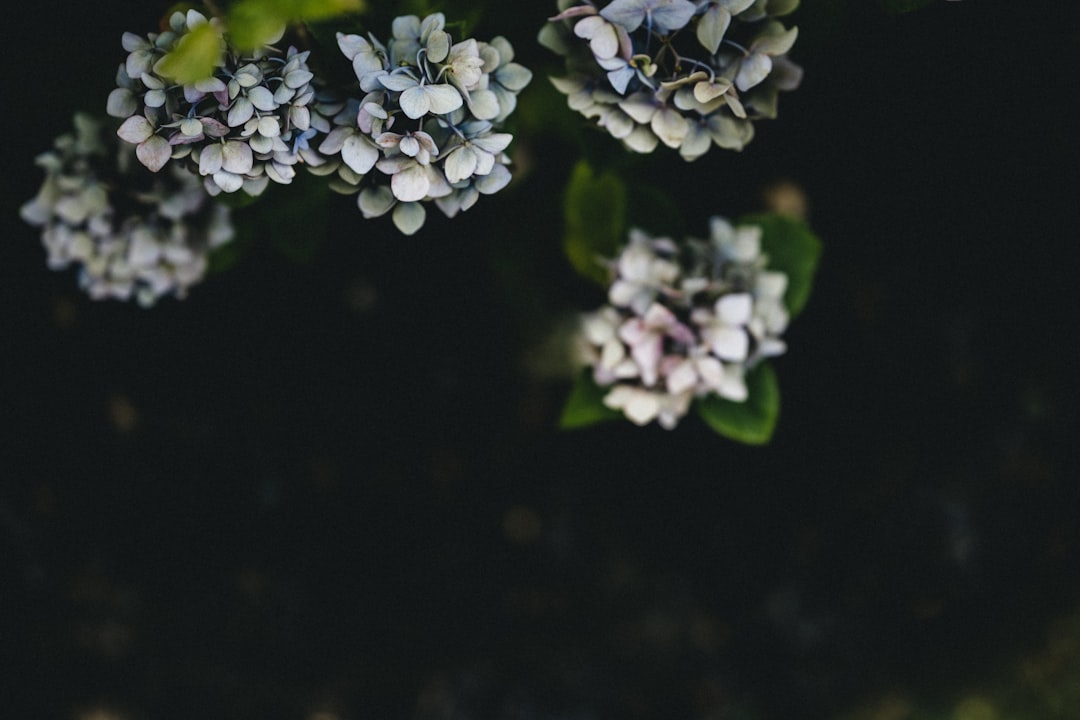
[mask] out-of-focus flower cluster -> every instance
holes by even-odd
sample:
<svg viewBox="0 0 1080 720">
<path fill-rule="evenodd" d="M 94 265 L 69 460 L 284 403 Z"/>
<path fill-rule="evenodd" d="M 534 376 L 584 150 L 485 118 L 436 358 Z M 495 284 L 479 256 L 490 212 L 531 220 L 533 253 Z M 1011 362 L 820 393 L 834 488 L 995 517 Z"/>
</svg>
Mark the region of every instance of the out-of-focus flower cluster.
<svg viewBox="0 0 1080 720">
<path fill-rule="evenodd" d="M 644 425 L 656 419 L 667 430 L 676 426 L 695 398 L 711 394 L 739 403 L 748 399 L 746 372 L 764 359 L 782 354 L 787 349 L 781 337 L 789 322 L 784 300 L 788 276 L 767 268 L 768 258 L 761 251 L 761 228 L 752 225 L 734 226 L 724 218 L 715 217 L 710 220 L 710 237 L 707 241 L 690 238 L 678 245 L 668 237 L 653 238 L 640 230 L 630 230 L 628 244 L 611 264 L 613 280 L 608 293 L 608 304 L 584 316 L 579 337 L 582 362 L 592 368 L 593 380 L 606 391 L 604 405 L 620 411 L 635 424 Z"/>
<path fill-rule="evenodd" d="M 36 162 L 47 174 L 37 196 L 22 206 L 20 215 L 27 222 L 42 229 L 42 241 L 48 253 L 48 267 L 59 270 L 74 264 L 80 267 L 80 284 L 93 299 L 134 299 L 146 307 L 168 293 L 182 298 L 190 287 L 202 279 L 207 269 L 208 251 L 233 239 L 229 210 L 212 201 L 195 175 L 179 168 L 153 176 L 138 164 L 132 146 L 117 142 L 114 129 L 81 112 L 74 118 L 75 132 L 57 137 L 53 150 L 40 154 Z"/>
<path fill-rule="evenodd" d="M 798 0 L 559 0 L 560 11 L 540 33 L 539 42 L 566 58 L 568 76 L 551 79 L 557 89 L 568 97 L 569 106 L 594 122 L 635 152 L 650 153 L 661 144 L 676 150 L 688 161 L 702 156 L 714 145 L 739 151 L 754 137 L 753 120 L 776 117 L 779 91 L 797 88 L 803 71 L 786 57 L 797 37 L 797 27 L 787 28 L 776 18 L 796 10 Z"/>
<path fill-rule="evenodd" d="M 417 231 L 427 218 L 423 202 L 432 201 L 448 218 L 473 206 L 481 194 L 492 194 L 505 187 L 511 178 L 506 151 L 513 136 L 498 130 L 516 106 L 516 95 L 530 82 L 533 73 L 514 61 L 513 47 L 504 37 L 482 43 L 472 38 L 454 41 L 440 12 L 422 18 L 412 15 L 395 18 L 391 40 L 385 45 L 372 35 L 338 34 L 339 48 L 352 63 L 362 97 L 350 101 L 345 109 L 333 118 L 334 127 L 317 149 L 332 160 L 311 170 L 317 174 L 335 174 L 334 188 L 344 193 L 358 192 L 358 206 L 366 219 L 390 212 L 397 228 L 407 235 Z"/>
<path fill-rule="evenodd" d="M 260 195 L 271 181 L 288 185 L 295 175 L 295 164 L 302 162 L 315 166 L 326 162 L 311 146 L 316 134 L 330 131 L 330 121 L 323 115 L 307 62 L 309 53 L 290 48 L 285 52 L 269 46 L 244 54 L 229 46 L 216 18 L 209 20 L 195 10 L 171 14 L 168 30 L 145 37 L 125 32 L 121 42 L 129 54 L 117 73 L 117 88 L 108 96 L 107 113 L 124 120 L 117 133 L 122 139 L 136 146 L 138 160 L 155 173 L 172 160 L 185 161 L 202 176 L 210 194 L 241 190 L 252 196 Z M 189 33 L 208 25 L 219 33 L 223 61 L 210 78 L 182 85 L 163 74 L 163 62 Z"/>
</svg>

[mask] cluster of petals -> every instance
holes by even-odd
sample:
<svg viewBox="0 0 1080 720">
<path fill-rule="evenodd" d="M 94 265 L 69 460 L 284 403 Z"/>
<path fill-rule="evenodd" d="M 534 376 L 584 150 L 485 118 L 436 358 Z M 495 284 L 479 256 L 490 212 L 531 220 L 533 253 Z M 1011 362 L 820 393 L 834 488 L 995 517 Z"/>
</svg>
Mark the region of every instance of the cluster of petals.
<svg viewBox="0 0 1080 720">
<path fill-rule="evenodd" d="M 637 229 L 630 231 L 627 245 L 611 264 L 612 276 L 607 305 L 583 317 L 579 338 L 583 362 L 592 368 L 594 382 L 605 390 L 604 403 L 640 426 L 656 420 L 663 428 L 672 429 L 687 412 L 696 398 L 712 394 L 737 403 L 747 400 L 746 372 L 764 359 L 782 354 L 787 349 L 781 337 L 788 324 L 788 314 L 784 302 L 788 276 L 767 268 L 768 258 L 761 251 L 761 228 L 752 225 L 734 226 L 721 216 L 711 218 L 709 240 L 688 239 L 679 245 L 669 238 L 654 238 Z"/>
<path fill-rule="evenodd" d="M 21 207 L 21 217 L 30 224 L 42 228 L 42 242 L 48 254 L 47 266 L 59 270 L 78 265 L 81 286 L 93 299 L 135 299 L 140 305 L 151 306 L 163 295 L 182 296 L 206 274 L 209 251 L 233 239 L 233 230 L 228 209 L 213 201 L 195 176 L 179 167 L 153 176 L 137 162 L 132 146 L 118 142 L 98 119 L 80 113 L 75 116 L 75 131 L 56 138 L 54 149 L 38 156 L 36 162 L 45 172 L 45 179 L 36 196 Z"/>
<path fill-rule="evenodd" d="M 384 44 L 373 35 L 337 34 L 340 51 L 351 62 L 362 97 L 350 99 L 332 119 L 333 128 L 317 148 L 329 161 L 311 169 L 315 174 L 334 175 L 332 187 L 343 193 L 358 193 L 358 207 L 366 219 L 392 213 L 393 222 L 402 233 L 411 234 L 422 228 L 426 218 L 425 202 L 432 202 L 449 218 L 472 207 L 481 195 L 493 194 L 507 185 L 511 178 L 507 150 L 513 135 L 501 131 L 502 122 L 516 109 L 517 95 L 530 81 L 533 73 L 514 61 L 513 47 L 503 36 L 484 43 L 471 38 L 454 42 L 441 12 L 421 18 L 414 15 L 397 17 L 392 24 L 392 39 Z"/>
<path fill-rule="evenodd" d="M 568 76 L 551 79 L 556 88 L 567 96 L 568 105 L 637 153 L 650 153 L 661 144 L 675 150 L 688 161 L 700 158 L 713 146 L 740 151 L 754 136 L 754 120 L 776 117 L 778 92 L 797 88 L 803 71 L 786 57 L 797 37 L 797 27 L 787 28 L 776 18 L 797 9 L 798 0 L 559 0 L 559 12 L 540 32 L 539 42 L 566 58 Z"/>
<path fill-rule="evenodd" d="M 293 180 L 298 162 L 318 166 L 326 161 L 312 148 L 315 136 L 331 128 L 313 84 L 315 77 L 307 63 L 309 52 L 290 47 L 285 52 L 269 46 L 244 54 L 231 47 L 222 33 L 222 63 L 210 78 L 181 85 L 161 73 L 162 62 L 187 33 L 208 23 L 218 29 L 218 21 L 192 10 L 171 14 L 169 30 L 144 37 L 126 32 L 121 41 L 129 54 L 117 73 L 117 86 L 108 97 L 107 113 L 123 120 L 117 135 L 136 147 L 138 161 L 157 173 L 172 160 L 182 161 L 203 177 L 208 193 L 241 191 L 253 196 L 263 193 L 270 181 L 286 185 Z"/>
</svg>

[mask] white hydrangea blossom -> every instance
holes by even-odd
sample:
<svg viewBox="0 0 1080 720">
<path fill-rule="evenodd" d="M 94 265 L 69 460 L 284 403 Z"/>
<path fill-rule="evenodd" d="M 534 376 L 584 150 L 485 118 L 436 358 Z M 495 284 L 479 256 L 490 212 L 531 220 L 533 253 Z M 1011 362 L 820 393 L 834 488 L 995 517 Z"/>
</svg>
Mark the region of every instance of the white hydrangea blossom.
<svg viewBox="0 0 1080 720">
<path fill-rule="evenodd" d="M 212 201 L 195 175 L 177 167 L 153 176 L 137 162 L 133 146 L 118 142 L 99 120 L 82 113 L 75 115 L 75 132 L 57 138 L 53 150 L 39 155 L 36 162 L 47 174 L 37 195 L 21 207 L 21 216 L 27 223 L 41 228 L 49 268 L 61 270 L 73 265 L 80 267 L 80 285 L 93 299 L 134 299 L 143 306 L 152 306 L 160 296 L 171 294 L 182 298 L 206 273 L 209 251 L 233 239 L 233 230 L 228 209 Z"/>
<path fill-rule="evenodd" d="M 797 88 L 803 71 L 786 57 L 797 37 L 797 28 L 786 28 L 777 18 L 797 9 L 798 0 L 559 0 L 560 11 L 540 32 L 539 42 L 567 59 L 568 76 L 551 80 L 557 89 L 567 96 L 569 107 L 593 121 L 634 152 L 651 153 L 661 144 L 675 150 L 688 162 L 705 154 L 712 145 L 739 151 L 753 138 L 753 120 L 775 117 L 779 91 Z"/>
<path fill-rule="evenodd" d="M 172 13 L 167 30 L 144 37 L 126 32 L 121 40 L 129 54 L 117 72 L 117 84 L 107 101 L 107 113 L 122 120 L 118 136 L 136 147 L 139 161 L 155 173 L 171 161 L 181 161 L 204 178 L 207 191 L 212 195 L 242 190 L 253 197 L 262 193 L 271 181 L 288 185 L 296 175 L 295 165 L 319 166 L 326 161 L 312 146 L 316 136 L 330 131 L 328 116 L 341 108 L 316 95 L 315 77 L 307 65 L 309 52 L 290 47 L 284 52 L 269 46 L 246 53 L 237 52 L 222 36 L 223 60 L 212 77 L 186 85 L 178 84 L 161 74 L 161 62 L 189 32 L 208 24 L 219 29 L 220 21 L 193 10 Z"/>
<path fill-rule="evenodd" d="M 781 337 L 789 319 L 784 300 L 788 276 L 767 268 L 768 259 L 761 251 L 761 228 L 752 225 L 735 226 L 720 216 L 710 220 L 710 237 L 707 241 L 691 238 L 679 245 L 669 238 L 654 238 L 638 229 L 631 230 L 627 245 L 610 264 L 612 276 L 607 305 L 583 316 L 578 337 L 582 363 L 591 368 L 594 382 L 606 390 L 604 403 L 640 426 L 654 421 L 671 430 L 688 411 L 694 398 L 712 394 L 738 403 L 747 400 L 746 372 L 766 358 L 780 355 L 787 349 Z"/>
<path fill-rule="evenodd" d="M 470 38 L 455 42 L 447 31 L 444 14 L 435 13 L 422 18 L 412 15 L 397 17 L 392 24 L 393 38 L 385 45 L 373 36 L 338 33 L 339 48 L 352 63 L 362 97 L 352 99 L 333 119 L 333 128 L 317 149 L 331 161 L 311 170 L 317 174 L 336 174 L 332 187 L 342 193 L 358 193 L 358 207 L 366 219 L 390 212 L 397 229 L 408 235 L 420 230 L 426 218 L 425 202 L 432 202 L 449 218 L 472 207 L 481 195 L 493 194 L 507 185 L 511 178 L 507 149 L 513 137 L 499 128 L 516 107 L 516 95 L 530 83 L 533 73 L 514 61 L 513 49 L 505 37 L 483 42 Z"/>
</svg>

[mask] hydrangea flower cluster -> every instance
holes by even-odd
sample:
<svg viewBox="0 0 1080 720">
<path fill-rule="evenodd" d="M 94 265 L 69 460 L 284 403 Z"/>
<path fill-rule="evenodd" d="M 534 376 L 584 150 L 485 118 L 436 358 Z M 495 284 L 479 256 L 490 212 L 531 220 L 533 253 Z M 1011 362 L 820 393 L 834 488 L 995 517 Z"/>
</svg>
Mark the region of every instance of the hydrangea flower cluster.
<svg viewBox="0 0 1080 720">
<path fill-rule="evenodd" d="M 185 160 L 203 179 L 210 194 L 243 190 L 254 197 L 262 193 L 271 181 L 287 185 L 295 175 L 295 165 L 300 162 L 316 165 L 326 162 L 312 147 L 313 136 L 330 131 L 329 120 L 321 113 L 307 60 L 310 53 L 291 47 L 284 53 L 270 46 L 243 55 L 230 47 L 221 33 L 222 63 L 211 77 L 189 84 L 179 84 L 162 74 L 162 61 L 186 35 L 208 23 L 217 30 L 221 23 L 192 10 L 171 14 L 168 30 L 143 37 L 126 32 L 121 41 L 129 54 L 117 72 L 117 87 L 108 97 L 107 112 L 124 120 L 117 133 L 124 140 L 136 146 L 138 160 L 155 173 L 172 160 Z"/>
<path fill-rule="evenodd" d="M 516 95 L 530 82 L 533 73 L 514 61 L 513 46 L 503 37 L 484 43 L 471 38 L 454 42 L 441 12 L 421 18 L 414 15 L 397 17 L 392 24 L 392 39 L 385 45 L 371 35 L 338 34 L 339 48 L 351 62 L 363 97 L 351 100 L 344 111 L 333 118 L 334 128 L 317 148 L 332 161 L 311 170 L 317 174 L 336 174 L 334 188 L 344 193 L 358 192 L 358 206 L 366 219 L 392 212 L 393 223 L 405 234 L 415 233 L 426 221 L 425 202 L 431 201 L 449 218 L 472 207 L 481 195 L 493 194 L 507 185 L 511 178 L 506 150 L 513 137 L 499 128 L 516 106 Z"/>
<path fill-rule="evenodd" d="M 796 10 L 800 0 L 559 0 L 560 11 L 540 33 L 540 42 L 567 59 L 568 77 L 551 79 L 556 88 L 568 97 L 569 106 L 594 122 L 633 151 L 649 154 L 661 144 L 678 151 L 688 162 L 705 154 L 712 145 L 739 151 L 753 138 L 753 120 L 776 117 L 778 92 L 797 88 L 803 71 L 786 57 L 797 37 L 797 27 L 787 28 L 776 18 Z"/>
<path fill-rule="evenodd" d="M 606 390 L 604 405 L 620 411 L 635 424 L 644 425 L 656 419 L 663 428 L 672 429 L 688 411 L 694 398 L 712 394 L 738 403 L 747 400 L 746 372 L 764 359 L 782 354 L 787 349 L 781 337 L 789 322 L 784 300 L 788 279 L 784 273 L 767 269 L 768 259 L 761 251 L 761 229 L 756 226 L 734 226 L 722 217 L 711 218 L 709 241 L 689 239 L 680 246 L 669 238 L 654 238 L 637 229 L 631 230 L 627 246 L 611 264 L 613 280 L 608 293 L 609 304 L 583 317 L 580 337 L 583 362 L 592 368 L 595 383 Z"/>
<path fill-rule="evenodd" d="M 195 175 L 179 168 L 152 176 L 138 164 L 132 146 L 116 142 L 115 135 L 90 115 L 79 113 L 74 118 L 75 132 L 57 137 L 53 150 L 39 155 L 36 162 L 47 174 L 37 196 L 22 206 L 21 217 L 32 225 L 43 228 L 42 241 L 48 253 L 48 267 L 59 270 L 74 264 L 80 266 L 80 284 L 93 299 L 135 299 L 143 306 L 153 305 L 158 298 L 169 293 L 182 298 L 190 287 L 202 279 L 207 269 L 208 251 L 233 239 L 233 230 L 228 209 L 212 201 Z"/>
</svg>

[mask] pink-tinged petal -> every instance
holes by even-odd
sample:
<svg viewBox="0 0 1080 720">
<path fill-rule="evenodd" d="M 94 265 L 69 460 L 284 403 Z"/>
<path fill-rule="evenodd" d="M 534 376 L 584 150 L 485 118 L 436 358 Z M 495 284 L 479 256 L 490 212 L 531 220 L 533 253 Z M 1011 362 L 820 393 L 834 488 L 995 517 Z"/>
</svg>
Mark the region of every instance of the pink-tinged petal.
<svg viewBox="0 0 1080 720">
<path fill-rule="evenodd" d="M 167 164 L 172 155 L 172 148 L 167 140 L 159 136 L 153 136 L 136 146 L 136 156 L 141 163 L 153 172 L 157 172 Z"/>
<path fill-rule="evenodd" d="M 677 320 L 671 310 L 658 303 L 653 303 L 648 309 L 644 317 L 644 322 L 647 327 L 662 330 L 677 324 Z"/>
<path fill-rule="evenodd" d="M 204 176 L 213 174 L 221 170 L 223 160 L 222 155 L 222 147 L 220 143 L 215 143 L 202 148 L 199 152 L 199 173 Z"/>
<path fill-rule="evenodd" d="M 651 335 L 631 346 L 631 355 L 639 368 L 642 380 L 645 385 L 652 386 L 657 382 L 659 373 L 659 363 L 662 357 L 662 338 L 658 335 Z"/>
<path fill-rule="evenodd" d="M 119 137 L 127 142 L 135 144 L 141 143 L 149 139 L 153 134 L 153 126 L 143 115 L 133 115 L 123 122 L 117 131 Z"/>
</svg>

